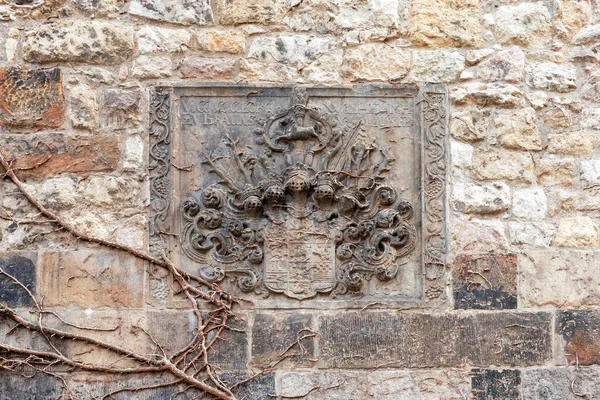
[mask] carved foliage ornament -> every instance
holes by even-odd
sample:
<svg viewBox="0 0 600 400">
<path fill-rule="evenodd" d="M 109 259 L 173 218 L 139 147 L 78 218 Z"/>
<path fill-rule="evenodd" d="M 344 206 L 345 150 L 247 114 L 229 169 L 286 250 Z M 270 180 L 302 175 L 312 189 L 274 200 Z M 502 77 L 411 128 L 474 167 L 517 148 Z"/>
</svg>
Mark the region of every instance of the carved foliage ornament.
<svg viewBox="0 0 600 400">
<path fill-rule="evenodd" d="M 216 182 L 201 189 L 199 196 L 184 199 L 180 206 L 182 225 L 181 239 L 183 252 L 200 266 L 200 273 L 207 280 L 217 282 L 228 276 L 234 278 L 242 291 L 266 295 L 273 292 L 300 299 L 313 297 L 319 293 L 327 293 L 333 296 L 360 290 L 366 280 L 375 279 L 385 282 L 397 276 L 404 263 L 403 259 L 415 249 L 417 230 L 412 220 L 413 208 L 409 201 L 400 198 L 395 188 L 386 185 L 386 173 L 394 162 L 385 149 L 377 147 L 362 134 L 364 130 L 360 123 L 344 128 L 338 126 L 317 109 L 308 107 L 308 98 L 304 89 L 296 89 L 290 107 L 261 121 L 251 131 L 256 147 L 240 146 L 237 138 L 226 136 L 226 152 L 209 152 L 201 155 L 207 170 L 217 178 Z"/>
</svg>

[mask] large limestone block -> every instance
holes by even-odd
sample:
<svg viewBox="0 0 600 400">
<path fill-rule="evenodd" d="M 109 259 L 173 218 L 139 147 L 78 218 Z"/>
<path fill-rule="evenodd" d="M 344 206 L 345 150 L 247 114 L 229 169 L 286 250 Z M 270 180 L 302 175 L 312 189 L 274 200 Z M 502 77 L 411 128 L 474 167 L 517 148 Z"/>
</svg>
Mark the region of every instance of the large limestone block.
<svg viewBox="0 0 600 400">
<path fill-rule="evenodd" d="M 525 3 L 517 5 L 509 5 L 499 7 L 495 15 L 495 34 L 498 41 L 505 44 L 514 44 L 524 46 L 540 46 L 551 41 L 553 32 L 552 17 L 544 2 L 538 2 L 536 3 Z"/>
<path fill-rule="evenodd" d="M 598 227 L 594 221 L 589 217 L 585 216 L 563 217 L 559 222 L 558 229 L 553 241 L 553 245 L 561 247 L 571 247 L 575 248 L 594 247 L 600 247 L 600 232 Z"/>
<path fill-rule="evenodd" d="M 526 109 L 510 111 L 499 111 L 494 118 L 494 122 L 499 143 L 505 147 L 520 150 L 541 150 L 541 140 L 537 125 L 536 114 L 534 108 L 526 108 Z"/>
<path fill-rule="evenodd" d="M 342 71 L 352 81 L 385 81 L 402 79 L 408 72 L 410 67 L 411 57 L 410 52 L 404 49 L 394 47 L 381 43 L 369 43 L 358 47 L 347 50 L 342 67 Z"/>
<path fill-rule="evenodd" d="M 210 2 L 210 0 L 196 0 L 192 1 L 180 0 L 133 0 L 130 5 L 128 10 L 129 14 L 154 20 L 186 25 L 196 24 L 199 25 L 207 25 L 213 21 L 213 17 Z"/>
<path fill-rule="evenodd" d="M 473 157 L 473 165 L 475 176 L 480 179 L 485 180 L 498 180 L 502 179 L 520 181 L 527 183 L 535 181 L 533 160 L 531 154 L 500 149 L 475 149 Z"/>
</svg>

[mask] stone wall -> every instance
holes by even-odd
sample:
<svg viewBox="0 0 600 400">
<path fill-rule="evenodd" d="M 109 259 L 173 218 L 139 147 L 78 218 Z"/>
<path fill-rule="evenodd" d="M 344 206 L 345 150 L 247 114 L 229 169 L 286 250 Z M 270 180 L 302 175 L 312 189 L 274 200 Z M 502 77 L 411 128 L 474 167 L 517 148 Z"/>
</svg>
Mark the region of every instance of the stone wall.
<svg viewBox="0 0 600 400">
<path fill-rule="evenodd" d="M 390 308 L 382 303 L 356 310 L 244 310 L 214 352 L 214 363 L 233 380 L 269 366 L 307 327 L 318 334 L 304 336 L 297 354 L 237 389 L 238 398 L 385 399 L 571 399 L 600 397 L 600 237 L 600 150 L 597 143 L 600 126 L 600 69 L 597 45 L 600 41 L 600 3 L 596 0 L 551 0 L 535 2 L 512 0 L 194 0 L 5 0 L 0 3 L 0 149 L 27 187 L 43 205 L 86 234 L 147 250 L 149 89 L 154 86 L 206 81 L 326 84 L 373 82 L 445 84 L 448 90 L 451 163 L 448 192 L 449 228 L 448 305 L 434 308 Z M 135 327 L 143 327 L 171 347 L 187 341 L 192 333 L 192 313 L 184 309 L 160 309 L 149 304 L 145 263 L 126 253 L 83 242 L 43 219 L 7 178 L 0 181 L 0 266 L 30 288 L 47 308 L 75 324 L 115 329 L 95 333 L 104 339 L 143 351 L 152 345 Z M 39 373 L 30 378 L 4 372 L 0 377 L 0 399 L 60 398 L 63 393 L 61 380 Z M 153 384 L 157 376 L 114 376 L 96 373 L 64 372 L 64 379 L 81 399 L 97 397 L 121 385 Z M 34 302 L 4 276 L 0 280 L 0 301 L 25 313 Z M 179 389 L 159 388 L 129 397 L 165 399 Z M 32 338 L 11 336 L 12 325 L 0 323 L 1 341 L 26 342 Z M 97 361 L 98 355 L 77 350 L 83 361 Z"/>
</svg>

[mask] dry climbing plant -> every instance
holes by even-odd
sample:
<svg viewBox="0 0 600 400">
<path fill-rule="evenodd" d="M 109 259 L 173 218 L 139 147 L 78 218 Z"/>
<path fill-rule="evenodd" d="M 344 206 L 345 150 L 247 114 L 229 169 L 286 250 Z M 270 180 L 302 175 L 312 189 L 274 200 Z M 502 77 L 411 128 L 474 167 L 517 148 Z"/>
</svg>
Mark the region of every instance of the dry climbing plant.
<svg viewBox="0 0 600 400">
<path fill-rule="evenodd" d="M 29 331 L 43 340 L 49 350 L 42 351 L 33 347 L 11 345 L 0 343 L 0 370 L 22 373 L 25 377 L 38 373 L 50 375 L 63 384 L 63 398 L 76 399 L 65 379 L 64 372 L 84 371 L 119 374 L 131 376 L 138 374 L 155 374 L 159 377 L 171 376 L 162 383 L 126 387 L 102 394 L 101 399 L 109 399 L 120 393 L 141 391 L 165 387 L 176 386 L 181 388 L 174 396 L 190 390 L 200 391 L 199 396 L 208 395 L 215 399 L 231 400 L 236 399 L 233 390 L 266 370 L 260 371 L 242 381 L 232 383 L 219 379 L 220 371 L 209 361 L 209 351 L 218 341 L 224 330 L 232 329 L 227 323 L 235 317 L 233 308 L 240 300 L 224 292 L 219 286 L 180 269 L 164 254 L 158 258 L 139 250 L 110 241 L 86 235 L 39 202 L 17 176 L 11 162 L 0 153 L 0 164 L 5 172 L 0 177 L 10 179 L 20 192 L 39 212 L 46 220 L 34 222 L 51 223 L 78 239 L 125 252 L 167 270 L 177 284 L 176 292 L 187 299 L 195 317 L 195 327 L 192 340 L 183 347 L 169 354 L 165 350 L 165 346 L 157 341 L 147 330 L 138 327 L 154 348 L 153 354 L 144 354 L 94 338 L 88 331 L 111 331 L 111 328 L 90 328 L 69 323 L 58 314 L 44 309 L 43 299 L 39 299 L 20 281 L 0 267 L 0 273 L 30 296 L 35 306 L 26 317 L 4 303 L 0 302 L 0 315 L 5 321 L 10 320 L 15 325 L 8 333 L 16 336 L 21 329 Z M 127 366 L 119 366 L 117 362 L 105 364 L 85 362 L 77 359 L 77 355 L 71 356 L 61 350 L 66 342 L 77 342 L 94 347 L 99 350 L 112 353 L 120 360 L 128 360 Z M 313 332 L 304 331 L 302 338 L 289 346 L 272 368 L 283 359 L 295 354 L 294 347 L 302 348 L 300 341 L 307 335 L 315 336 Z M 62 330 L 47 326 L 46 318 L 50 313 L 71 328 Z"/>
</svg>

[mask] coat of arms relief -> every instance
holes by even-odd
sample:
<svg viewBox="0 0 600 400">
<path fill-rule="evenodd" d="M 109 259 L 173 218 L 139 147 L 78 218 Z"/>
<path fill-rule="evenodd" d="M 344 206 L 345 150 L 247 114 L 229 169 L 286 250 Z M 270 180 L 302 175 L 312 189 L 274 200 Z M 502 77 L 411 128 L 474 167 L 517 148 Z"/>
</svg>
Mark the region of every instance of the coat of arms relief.
<svg viewBox="0 0 600 400">
<path fill-rule="evenodd" d="M 289 107 L 257 123 L 248 134 L 253 143 L 241 144 L 240 139 L 226 135 L 219 147 L 200 154 L 207 172 L 214 175 L 214 182 L 202 188 L 196 197 L 184 198 L 180 207 L 183 222 L 181 236 L 183 253 L 198 264 L 201 275 L 207 280 L 217 282 L 229 278 L 235 281 L 240 290 L 259 294 L 280 293 L 295 299 L 307 299 L 323 293 L 335 296 L 351 291 L 360 291 L 365 281 L 373 279 L 388 281 L 402 272 L 403 258 L 415 249 L 417 231 L 412 221 L 413 211 L 411 203 L 386 182 L 386 174 L 395 162 L 386 148 L 378 148 L 372 139 L 366 136 L 361 122 L 341 125 L 329 119 L 317 108 L 308 106 L 308 97 L 303 89 L 295 89 Z"/>
</svg>

